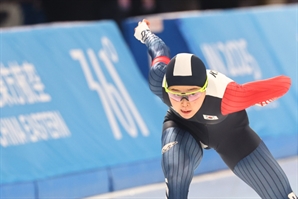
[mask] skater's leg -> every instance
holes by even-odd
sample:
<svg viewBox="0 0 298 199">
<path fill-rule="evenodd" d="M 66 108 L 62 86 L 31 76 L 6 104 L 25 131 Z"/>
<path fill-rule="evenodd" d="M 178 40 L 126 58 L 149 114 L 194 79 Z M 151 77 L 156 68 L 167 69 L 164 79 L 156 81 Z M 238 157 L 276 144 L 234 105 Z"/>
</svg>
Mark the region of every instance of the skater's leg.
<svg viewBox="0 0 298 199">
<path fill-rule="evenodd" d="M 297 199 L 297 196 L 293 193 L 288 180 L 284 172 L 272 155 L 269 151 L 265 144 L 262 141 L 259 146 L 251 153 L 240 161 L 235 167 L 233 171 L 235 174 L 250 186 L 260 195 L 262 199 Z"/>
<path fill-rule="evenodd" d="M 203 154 L 201 146 L 197 142 L 188 132 L 177 127 L 171 127 L 166 129 L 163 133 L 162 140 L 162 154 L 162 166 L 168 190 L 166 194 L 167 199 L 186 199 L 187 197 L 190 184 L 193 177 L 194 171 L 200 163 Z"/>
</svg>

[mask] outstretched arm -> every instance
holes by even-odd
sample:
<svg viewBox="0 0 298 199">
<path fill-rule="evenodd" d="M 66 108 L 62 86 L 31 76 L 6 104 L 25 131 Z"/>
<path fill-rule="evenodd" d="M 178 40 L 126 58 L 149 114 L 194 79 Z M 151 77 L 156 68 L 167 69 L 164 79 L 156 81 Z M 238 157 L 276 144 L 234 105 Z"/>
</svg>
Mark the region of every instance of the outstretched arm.
<svg viewBox="0 0 298 199">
<path fill-rule="evenodd" d="M 222 101 L 221 111 L 223 115 L 243 110 L 253 105 L 258 105 L 263 106 L 280 97 L 286 93 L 289 89 L 291 84 L 291 79 L 286 76 L 278 76 L 270 79 L 251 82 L 241 85 L 234 82 L 229 83 L 227 87 L 224 95 Z"/>
<path fill-rule="evenodd" d="M 146 45 L 148 49 L 148 51 L 153 61 L 152 62 L 149 74 L 149 84 L 151 91 L 162 99 L 162 81 L 166 70 L 166 66 L 170 60 L 170 55 L 168 47 L 166 45 L 160 38 L 150 31 L 149 27 L 149 23 L 147 20 L 143 20 L 143 21 L 138 23 L 138 25 L 135 29 L 135 32 L 134 36 L 140 41 Z"/>
</svg>

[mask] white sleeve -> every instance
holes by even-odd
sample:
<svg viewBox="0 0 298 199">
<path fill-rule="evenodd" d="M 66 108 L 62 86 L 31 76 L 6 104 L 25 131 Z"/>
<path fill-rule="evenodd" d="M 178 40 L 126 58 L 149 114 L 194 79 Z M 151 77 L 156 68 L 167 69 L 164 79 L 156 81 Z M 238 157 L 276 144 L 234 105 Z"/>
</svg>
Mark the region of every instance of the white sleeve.
<svg viewBox="0 0 298 199">
<path fill-rule="evenodd" d="M 227 85 L 231 82 L 233 82 L 234 81 L 223 74 L 213 70 L 207 70 L 208 84 L 206 91 L 206 95 L 214 96 L 215 97 L 222 98 L 226 89 Z"/>
</svg>

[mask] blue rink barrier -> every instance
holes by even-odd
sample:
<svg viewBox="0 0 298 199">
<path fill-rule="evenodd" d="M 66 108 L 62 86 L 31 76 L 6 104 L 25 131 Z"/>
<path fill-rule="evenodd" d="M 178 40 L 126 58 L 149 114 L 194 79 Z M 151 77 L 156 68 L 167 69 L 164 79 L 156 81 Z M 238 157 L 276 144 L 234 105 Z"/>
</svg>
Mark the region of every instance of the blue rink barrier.
<svg viewBox="0 0 298 199">
<path fill-rule="evenodd" d="M 286 6 L 284 7 L 265 7 L 262 9 L 252 9 L 244 11 L 239 10 L 220 13 L 215 13 L 211 16 L 205 16 L 182 18 L 178 20 L 178 27 L 189 47 L 190 51 L 202 58 L 203 61 L 210 69 L 220 71 L 239 83 L 243 83 L 256 80 L 268 78 L 278 75 L 283 74 L 291 77 L 292 83 L 290 90 L 286 95 L 263 108 L 255 106 L 248 109 L 250 117 L 250 122 L 253 128 L 262 138 L 297 136 L 297 128 L 298 120 L 297 105 L 298 91 L 297 84 L 298 80 L 296 71 L 297 71 L 297 22 L 296 18 L 297 12 L 297 6 Z M 293 144 L 297 147 L 297 138 Z M 285 155 L 290 151 L 284 151 Z"/>
<path fill-rule="evenodd" d="M 156 179 L 147 178 L 152 174 L 161 172 L 161 168 L 153 165 L 160 159 L 160 144 L 161 124 L 167 108 L 150 91 L 146 81 L 142 78 L 137 66 L 115 23 L 111 21 L 84 23 L 56 24 L 49 26 L 37 26 L 26 28 L 5 30 L 1 32 L 1 76 L 0 83 L 1 87 L 0 100 L 1 111 L 0 124 L 1 169 L 0 180 L 0 198 L 32 198 L 36 199 L 57 198 L 81 198 L 107 192 L 125 187 L 129 187 L 162 180 L 162 175 L 155 175 Z M 154 162 L 147 164 L 149 160 Z"/>
<path fill-rule="evenodd" d="M 297 56 L 297 48 L 298 44 L 297 37 L 297 8 L 298 4 L 288 4 L 290 5 L 256 7 L 247 9 L 239 9 L 208 11 L 200 11 L 188 13 L 164 15 L 158 15 L 148 16 L 147 19 L 152 22 L 150 27 L 155 34 L 162 38 L 169 47 L 173 56 L 178 52 L 190 52 L 199 56 L 209 69 L 215 70 L 223 73 L 238 83 L 243 83 L 256 80 L 269 78 L 281 74 L 289 76 L 292 80 L 292 84 L 288 93 L 281 98 L 264 107 L 253 106 L 247 110 L 250 117 L 250 123 L 253 129 L 258 133 L 268 146 L 275 157 L 282 157 L 296 155 L 298 154 L 298 132 L 297 128 L 298 120 L 298 108 L 297 101 L 298 97 Z M 124 35 L 127 42 L 145 80 L 148 76 L 148 71 L 151 61 L 148 56 L 146 47 L 139 48 L 142 44 L 133 37 L 133 29 L 142 18 L 138 17 L 134 17 L 126 20 L 123 24 Z"/>
</svg>

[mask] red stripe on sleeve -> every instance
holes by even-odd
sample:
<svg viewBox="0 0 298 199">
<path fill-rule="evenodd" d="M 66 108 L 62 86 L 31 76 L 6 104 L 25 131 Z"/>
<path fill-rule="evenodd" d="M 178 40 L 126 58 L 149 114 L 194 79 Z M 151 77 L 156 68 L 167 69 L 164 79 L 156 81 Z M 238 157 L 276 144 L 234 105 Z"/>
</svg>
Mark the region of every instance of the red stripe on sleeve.
<svg viewBox="0 0 298 199">
<path fill-rule="evenodd" d="M 291 83 L 291 79 L 286 76 L 277 76 L 269 79 L 251 82 L 241 85 L 234 82 L 229 83 L 226 88 L 225 93 L 222 100 L 221 109 L 222 114 L 224 115 L 246 109 L 247 108 L 258 103 L 269 100 L 278 98 L 285 94 L 289 90 Z"/>
<path fill-rule="evenodd" d="M 168 64 L 170 60 L 168 57 L 164 56 L 158 56 L 160 57 L 156 57 L 152 62 L 151 66 L 152 66 L 159 62 L 164 62 L 162 63 Z"/>
</svg>

